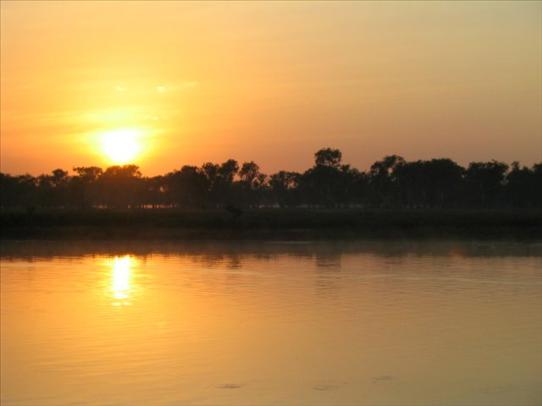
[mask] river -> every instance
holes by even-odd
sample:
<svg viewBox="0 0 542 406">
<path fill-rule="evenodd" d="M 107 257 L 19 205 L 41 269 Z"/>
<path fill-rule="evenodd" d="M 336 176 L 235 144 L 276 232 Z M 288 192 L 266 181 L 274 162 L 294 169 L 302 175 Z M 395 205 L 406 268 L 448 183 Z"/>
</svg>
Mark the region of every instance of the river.
<svg viewBox="0 0 542 406">
<path fill-rule="evenodd" d="M 489 241 L 366 241 L 342 242 L 202 242 L 182 243 L 160 242 L 2 242 L 1 255 L 1 405 L 62 405 L 66 404 L 121 405 L 542 405 L 542 246 L 541 242 Z"/>
</svg>

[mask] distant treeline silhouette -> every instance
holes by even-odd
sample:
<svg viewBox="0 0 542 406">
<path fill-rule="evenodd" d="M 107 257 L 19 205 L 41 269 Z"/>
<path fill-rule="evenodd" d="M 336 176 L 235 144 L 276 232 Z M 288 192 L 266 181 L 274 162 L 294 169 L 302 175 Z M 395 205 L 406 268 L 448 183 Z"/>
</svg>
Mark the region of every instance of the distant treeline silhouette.
<svg viewBox="0 0 542 406">
<path fill-rule="evenodd" d="M 150 208 L 164 207 L 197 208 L 226 208 L 234 214 L 242 208 L 273 207 L 320 207 L 331 208 L 354 207 L 381 208 L 501 208 L 505 207 L 542 208 L 542 163 L 535 164 L 531 169 L 515 162 L 510 165 L 496 161 L 471 163 L 465 168 L 450 159 L 421 160 L 408 162 L 398 155 L 387 156 L 373 164 L 366 173 L 342 163 L 342 153 L 337 149 L 325 148 L 316 152 L 314 165 L 303 173 L 280 171 L 269 176 L 261 172 L 256 162 L 246 162 L 240 165 L 233 158 L 221 164 L 205 163 L 201 167 L 187 166 L 161 176 L 144 177 L 135 165 L 112 166 L 104 170 L 98 167 L 75 167 L 73 177 L 66 170 L 56 169 L 51 174 L 35 177 L 28 175 L 14 176 L 0 172 L 0 203 L 3 208 Z"/>
</svg>

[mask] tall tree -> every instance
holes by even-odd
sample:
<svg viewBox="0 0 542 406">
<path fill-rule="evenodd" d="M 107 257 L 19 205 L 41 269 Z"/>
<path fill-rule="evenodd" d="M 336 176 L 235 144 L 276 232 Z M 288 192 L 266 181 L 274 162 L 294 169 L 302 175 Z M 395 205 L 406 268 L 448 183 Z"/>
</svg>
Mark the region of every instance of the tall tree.
<svg viewBox="0 0 542 406">
<path fill-rule="evenodd" d="M 323 166 L 337 168 L 341 165 L 342 155 L 341 150 L 335 149 L 329 148 L 323 148 L 319 150 L 315 153 L 315 166 Z"/>
<path fill-rule="evenodd" d="M 470 163 L 465 173 L 466 193 L 467 204 L 482 207 L 494 207 L 502 203 L 505 176 L 508 169 L 508 165 L 494 160 L 489 162 L 476 162 Z"/>
<path fill-rule="evenodd" d="M 101 203 L 109 207 L 124 208 L 141 206 L 142 200 L 142 176 L 138 166 L 134 165 L 126 165 L 122 166 L 112 166 L 107 168 L 103 173 L 98 182 L 101 198 Z"/>
</svg>

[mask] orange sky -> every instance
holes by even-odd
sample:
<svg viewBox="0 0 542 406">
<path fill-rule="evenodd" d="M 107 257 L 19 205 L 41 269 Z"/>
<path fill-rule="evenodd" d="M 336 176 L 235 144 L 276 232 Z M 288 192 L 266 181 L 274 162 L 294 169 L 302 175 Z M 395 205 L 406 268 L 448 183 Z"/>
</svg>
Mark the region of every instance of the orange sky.
<svg viewBox="0 0 542 406">
<path fill-rule="evenodd" d="M 39 2 L 1 1 L 1 171 L 12 173 L 37 173 L 83 165 L 111 165 L 99 142 L 104 133 L 115 133 L 120 129 L 134 129 L 141 133 L 141 152 L 135 161 L 147 175 L 167 172 L 186 164 L 232 159 L 257 161 L 265 172 L 281 169 L 301 170 L 311 165 L 313 152 L 324 145 L 341 148 L 345 161 L 363 169 L 386 154 L 398 153 L 409 160 L 448 156 L 463 164 L 473 160 L 518 160 L 526 164 L 542 160 L 542 2 L 528 2 L 312 3 L 282 3 L 90 2 Z"/>
</svg>

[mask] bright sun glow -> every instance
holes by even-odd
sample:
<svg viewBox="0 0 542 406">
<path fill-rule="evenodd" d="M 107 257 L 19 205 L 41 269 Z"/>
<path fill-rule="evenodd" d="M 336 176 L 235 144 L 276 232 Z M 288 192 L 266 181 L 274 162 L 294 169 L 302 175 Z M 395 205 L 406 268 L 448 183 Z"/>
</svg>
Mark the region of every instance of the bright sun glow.
<svg viewBox="0 0 542 406">
<path fill-rule="evenodd" d="M 131 269 L 133 262 L 132 258 L 129 256 L 124 256 L 122 257 L 114 257 L 112 265 L 112 284 L 111 286 L 114 298 L 120 300 L 127 299 L 129 295 L 131 286 L 130 287 L 131 273 L 132 273 Z"/>
<path fill-rule="evenodd" d="M 101 135 L 101 145 L 103 153 L 115 164 L 124 164 L 132 162 L 140 153 L 142 148 L 141 143 L 141 139 L 142 131 L 135 129 L 118 129 L 105 132 Z"/>
</svg>

